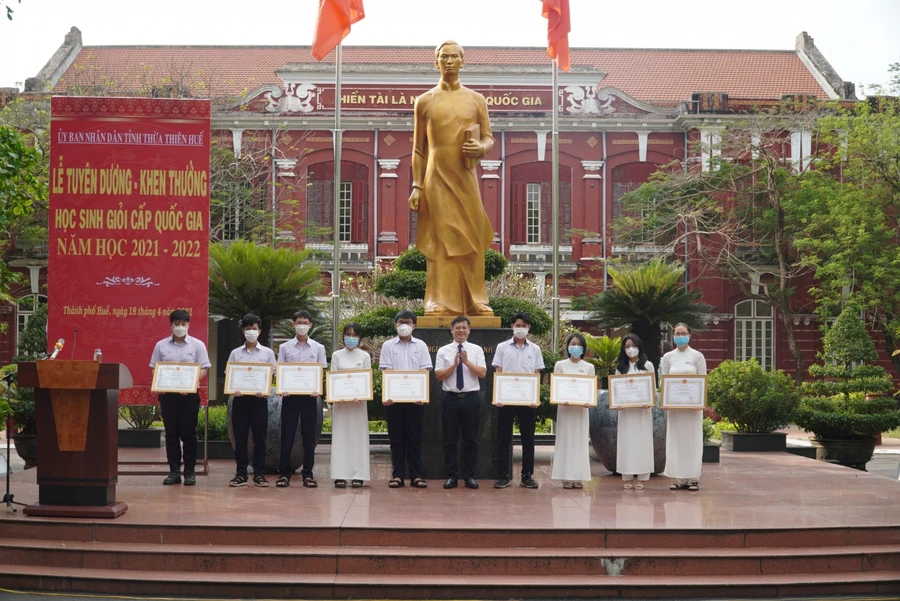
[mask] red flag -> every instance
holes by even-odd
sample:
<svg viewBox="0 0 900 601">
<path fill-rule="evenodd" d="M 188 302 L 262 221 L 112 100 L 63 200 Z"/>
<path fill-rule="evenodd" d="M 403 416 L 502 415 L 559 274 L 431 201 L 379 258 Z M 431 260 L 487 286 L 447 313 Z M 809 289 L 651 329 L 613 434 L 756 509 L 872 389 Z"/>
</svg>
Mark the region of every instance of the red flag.
<svg viewBox="0 0 900 601">
<path fill-rule="evenodd" d="M 314 37 L 312 44 L 312 55 L 317 60 L 321 60 L 350 33 L 351 25 L 363 19 L 364 15 L 363 0 L 319 0 L 319 9 Z"/>
<path fill-rule="evenodd" d="M 557 66 L 567 73 L 570 67 L 570 61 L 568 39 L 568 34 L 571 30 L 569 6 L 569 0 L 542 0 L 542 16 L 548 19 L 548 55 L 557 62 Z"/>
</svg>

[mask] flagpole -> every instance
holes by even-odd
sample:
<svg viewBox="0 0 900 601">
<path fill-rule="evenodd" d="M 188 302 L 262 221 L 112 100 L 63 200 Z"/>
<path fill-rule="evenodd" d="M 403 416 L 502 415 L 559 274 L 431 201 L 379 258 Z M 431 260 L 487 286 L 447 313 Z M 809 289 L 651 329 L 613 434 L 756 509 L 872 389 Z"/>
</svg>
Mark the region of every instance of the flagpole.
<svg viewBox="0 0 900 601">
<path fill-rule="evenodd" d="M 559 152 L 558 109 L 558 66 L 556 60 L 552 60 L 552 67 L 552 252 L 553 256 L 552 273 L 553 284 L 552 289 L 552 336 L 551 341 L 553 350 L 557 350 L 559 346 L 559 329 L 560 309 L 559 286 Z"/>
<path fill-rule="evenodd" d="M 342 60 L 342 44 L 338 43 L 335 50 L 336 75 L 335 84 L 335 123 L 333 132 L 334 154 L 333 193 L 333 266 L 332 289 L 332 352 L 339 350 L 340 294 L 341 275 L 340 270 L 340 212 L 341 160 L 342 133 L 341 126 L 341 82 Z"/>
</svg>

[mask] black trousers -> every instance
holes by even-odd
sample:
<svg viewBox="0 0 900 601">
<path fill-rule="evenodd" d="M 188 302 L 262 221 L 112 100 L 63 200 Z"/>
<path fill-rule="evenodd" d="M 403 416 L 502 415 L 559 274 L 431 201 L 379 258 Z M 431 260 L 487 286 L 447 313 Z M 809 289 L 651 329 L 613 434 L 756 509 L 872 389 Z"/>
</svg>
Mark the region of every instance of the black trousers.
<svg viewBox="0 0 900 601">
<path fill-rule="evenodd" d="M 159 394 L 160 411 L 163 422 L 166 439 L 166 451 L 167 461 L 171 472 L 179 472 L 183 455 L 184 473 L 194 473 L 197 455 L 197 427 L 200 404 L 200 396 L 196 393 L 185 395 L 174 393 Z"/>
<path fill-rule="evenodd" d="M 299 422 L 304 454 L 301 475 L 303 479 L 312 478 L 315 458 L 316 438 L 316 427 L 318 416 L 318 400 L 311 396 L 286 396 L 282 398 L 281 419 L 281 442 L 279 475 L 290 478 L 293 472 L 291 465 L 291 453 L 295 439 Z"/>
<path fill-rule="evenodd" d="M 442 412 L 444 458 L 449 477 L 460 477 L 458 443 L 461 431 L 464 444 L 464 463 L 461 478 L 474 478 L 478 455 L 478 428 L 480 404 L 480 396 L 478 392 L 467 393 L 463 396 L 452 392 L 444 392 Z"/>
<path fill-rule="evenodd" d="M 425 406 L 409 403 L 395 403 L 385 408 L 391 452 L 393 469 L 392 478 L 404 478 L 405 467 L 408 467 L 410 479 L 422 478 L 421 466 L 422 434 L 424 412 Z"/>
<path fill-rule="evenodd" d="M 498 409 L 498 448 L 497 452 L 498 464 L 498 472 L 501 477 L 510 478 L 512 474 L 511 449 L 513 434 L 513 425 L 514 417 L 518 422 L 520 431 L 522 448 L 522 478 L 533 475 L 534 469 L 534 440 L 536 413 L 536 409 L 528 406 L 505 406 Z"/>
<path fill-rule="evenodd" d="M 248 441 L 250 432 L 252 432 L 254 445 L 253 462 L 253 470 L 255 475 L 264 475 L 265 468 L 266 441 L 268 421 L 268 399 L 254 396 L 241 396 L 233 398 L 232 407 L 232 418 L 235 446 L 236 475 L 247 477 L 249 460 L 248 451 Z"/>
</svg>

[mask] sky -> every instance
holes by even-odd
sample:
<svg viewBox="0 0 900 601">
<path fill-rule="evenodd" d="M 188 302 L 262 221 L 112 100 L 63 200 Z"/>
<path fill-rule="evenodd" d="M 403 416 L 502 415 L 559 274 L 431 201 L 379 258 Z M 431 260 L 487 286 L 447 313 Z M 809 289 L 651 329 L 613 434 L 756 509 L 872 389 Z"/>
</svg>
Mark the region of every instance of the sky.
<svg viewBox="0 0 900 601">
<path fill-rule="evenodd" d="M 900 61 L 900 0 L 819 0 L 812 2 L 769 0 L 682 3 L 669 0 L 616 1 L 606 0 L 570 0 L 573 27 L 569 38 L 571 47 L 650 48 L 712 48 L 793 50 L 797 34 L 806 30 L 815 40 L 816 45 L 843 79 L 861 85 L 888 81 L 887 65 Z M 0 16 L 0 87 L 12 87 L 37 74 L 61 43 L 72 25 L 81 29 L 84 45 L 310 45 L 319 0 L 291 0 L 259 2 L 228 0 L 156 0 L 142 3 L 122 0 L 11 0 L 15 13 L 12 22 Z M 546 44 L 546 20 L 541 17 L 541 0 L 365 0 L 366 19 L 354 25 L 345 45 L 434 45 L 446 39 L 455 39 L 465 46 L 542 46 Z M 10 0 L 0 0 L 4 9 Z"/>
</svg>

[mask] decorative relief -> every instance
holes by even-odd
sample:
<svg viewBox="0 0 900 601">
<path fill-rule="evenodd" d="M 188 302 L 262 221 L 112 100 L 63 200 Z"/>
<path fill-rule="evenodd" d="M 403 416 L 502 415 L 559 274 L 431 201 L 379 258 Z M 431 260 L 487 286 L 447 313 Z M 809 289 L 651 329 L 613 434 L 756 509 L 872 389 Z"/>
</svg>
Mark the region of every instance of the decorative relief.
<svg viewBox="0 0 900 601">
<path fill-rule="evenodd" d="M 135 278 L 127 277 L 110 277 L 106 276 L 102 282 L 97 282 L 97 285 L 101 285 L 107 287 L 118 286 L 122 285 L 129 286 L 133 285 L 143 287 L 159 286 L 159 284 L 152 281 L 152 278 L 139 277 Z"/>
<path fill-rule="evenodd" d="M 314 84 L 291 83 L 282 88 L 268 92 L 263 96 L 268 102 L 265 111 L 273 113 L 309 113 L 314 110 L 313 101 L 319 106 L 319 95 L 322 90 Z"/>
<path fill-rule="evenodd" d="M 615 98 L 613 94 L 603 91 L 597 93 L 593 86 L 576 86 L 568 86 L 563 89 L 565 107 L 566 112 L 574 114 L 595 114 L 602 115 L 614 113 L 615 109 L 612 105 Z"/>
</svg>

